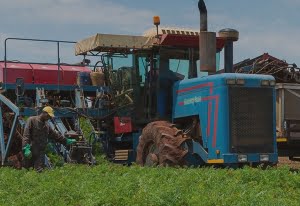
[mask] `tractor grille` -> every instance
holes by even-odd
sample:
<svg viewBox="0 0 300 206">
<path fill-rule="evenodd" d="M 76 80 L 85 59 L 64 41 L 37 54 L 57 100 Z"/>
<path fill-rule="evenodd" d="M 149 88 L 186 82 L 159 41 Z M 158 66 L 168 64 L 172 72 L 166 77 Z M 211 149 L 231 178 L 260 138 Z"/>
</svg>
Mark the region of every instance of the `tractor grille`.
<svg viewBox="0 0 300 206">
<path fill-rule="evenodd" d="M 252 88 L 234 87 L 230 87 L 229 90 L 230 132 L 230 149 L 232 153 L 273 153 L 273 126 L 273 118 L 275 118 L 273 115 L 273 90 L 270 88 Z"/>
</svg>

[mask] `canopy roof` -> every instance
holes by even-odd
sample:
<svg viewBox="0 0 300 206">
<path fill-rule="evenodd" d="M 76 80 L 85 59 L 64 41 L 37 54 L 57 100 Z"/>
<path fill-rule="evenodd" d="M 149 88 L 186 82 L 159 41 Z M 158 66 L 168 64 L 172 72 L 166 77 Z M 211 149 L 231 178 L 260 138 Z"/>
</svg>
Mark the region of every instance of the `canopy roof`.
<svg viewBox="0 0 300 206">
<path fill-rule="evenodd" d="M 84 54 L 88 52 L 101 52 L 110 51 L 114 49 L 120 50 L 133 49 L 141 49 L 148 45 L 147 44 L 149 38 L 148 37 L 140 36 L 122 35 L 106 34 L 99 34 L 99 33 L 95 35 L 87 38 L 80 41 L 75 44 L 75 55 L 80 55 Z M 152 46 L 152 43 L 148 44 Z"/>
<path fill-rule="evenodd" d="M 127 51 L 130 49 L 145 49 L 157 45 L 157 41 L 155 37 L 136 36 L 126 35 L 102 34 L 97 34 L 87 38 L 80 41 L 75 44 L 75 55 L 81 55 L 86 54 L 90 52 L 122 52 Z M 189 48 L 199 48 L 199 35 L 194 35 L 172 34 L 162 34 L 161 36 L 159 45 L 164 46 L 171 46 Z M 225 41 L 217 36 L 217 50 L 221 50 L 224 46 Z"/>
</svg>

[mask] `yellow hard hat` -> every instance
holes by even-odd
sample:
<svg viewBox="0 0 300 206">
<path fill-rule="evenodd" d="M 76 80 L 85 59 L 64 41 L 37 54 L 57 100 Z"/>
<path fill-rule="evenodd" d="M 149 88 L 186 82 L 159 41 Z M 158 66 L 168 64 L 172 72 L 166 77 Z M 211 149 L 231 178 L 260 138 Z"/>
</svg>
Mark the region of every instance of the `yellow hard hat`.
<svg viewBox="0 0 300 206">
<path fill-rule="evenodd" d="M 54 113 L 53 109 L 49 106 L 45 106 L 47 107 L 44 107 L 42 111 L 48 113 L 48 114 L 50 117 L 54 117 Z"/>
</svg>

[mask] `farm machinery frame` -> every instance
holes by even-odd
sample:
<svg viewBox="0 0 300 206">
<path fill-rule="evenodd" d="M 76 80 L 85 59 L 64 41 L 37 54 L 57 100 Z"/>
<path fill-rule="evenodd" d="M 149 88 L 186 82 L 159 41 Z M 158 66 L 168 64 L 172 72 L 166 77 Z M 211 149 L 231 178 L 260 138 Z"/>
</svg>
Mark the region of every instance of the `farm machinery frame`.
<svg viewBox="0 0 300 206">
<path fill-rule="evenodd" d="M 94 72 L 100 72 L 103 76 L 103 84 L 95 86 L 79 85 L 63 85 L 63 78 L 58 90 L 57 84 L 34 84 L 19 82 L 16 87 L 5 82 L 5 91 L 1 96 L 7 100 L 4 104 L 16 110 L 11 129 L 12 133 L 7 142 L 2 144 L 1 151 L 3 153 L 2 162 L 7 158 L 8 151 L 15 128 L 20 116 L 29 116 L 37 113 L 44 104 L 50 104 L 54 106 L 57 119 L 51 120 L 54 128 L 63 134 L 83 139 L 83 144 L 91 150 L 91 146 L 83 135 L 78 122 L 80 116 L 88 117 L 94 129 L 94 139 L 101 141 L 107 158 L 118 163 L 129 164 L 135 161 L 141 165 L 194 165 L 215 164 L 229 166 L 235 166 L 249 164 L 276 164 L 278 160 L 276 139 L 275 106 L 276 99 L 275 92 L 275 79 L 269 75 L 233 74 L 233 42 L 238 40 L 239 33 L 235 30 L 229 29 L 220 30 L 218 38 L 215 32 L 207 32 L 207 11 L 204 1 L 200 0 L 198 6 L 200 13 L 200 31 L 159 28 L 160 21 L 158 17 L 153 18 L 157 28 L 143 36 L 137 36 L 102 34 L 97 34 L 77 42 L 75 46 L 75 55 L 83 55 L 83 65 L 78 72 L 87 71 L 89 58 L 101 57 L 94 67 Z M 225 50 L 225 74 L 216 74 L 221 50 Z M 31 106 L 19 107 L 17 100 L 24 99 L 25 94 L 31 98 Z M 60 77 L 60 69 L 64 79 L 64 73 L 69 65 L 63 65 L 59 63 L 55 75 Z M 15 97 L 7 99 L 10 91 L 16 93 Z M 208 77 L 200 77 L 200 72 L 208 72 Z M 88 161 L 92 162 L 90 154 Z M 69 149 L 63 149 L 68 153 Z M 82 157 L 90 153 L 84 153 Z"/>
<path fill-rule="evenodd" d="M 80 125 L 80 117 L 87 117 L 91 119 L 106 115 L 103 111 L 99 111 L 95 108 L 85 108 L 86 102 L 83 97 L 83 93 L 90 94 L 90 96 L 94 96 L 104 93 L 106 88 L 87 85 L 77 85 L 77 72 L 90 74 L 90 69 L 82 65 L 72 65 L 60 63 L 60 44 L 73 44 L 76 42 L 34 39 L 9 38 L 5 40 L 5 60 L 0 62 L 1 68 L 0 76 L 2 80 L 0 99 L 1 105 L 0 111 L 2 116 L 0 124 L 1 158 L 2 165 L 9 164 L 18 168 L 22 167 L 23 157 L 21 150 L 22 146 L 22 139 L 23 131 L 27 118 L 39 114 L 44 106 L 49 105 L 55 108 L 55 117 L 48 121 L 50 126 L 58 132 L 67 137 L 77 139 L 77 144 L 68 147 L 58 144 L 54 144 L 52 151 L 63 156 L 65 162 L 72 162 L 94 164 L 95 160 L 91 152 L 92 148 L 90 143 L 84 135 Z M 57 64 L 11 61 L 7 60 L 8 41 L 31 41 L 53 43 L 57 45 L 57 56 L 58 60 Z M 50 159 L 46 157 L 46 166 L 51 167 Z"/>
</svg>

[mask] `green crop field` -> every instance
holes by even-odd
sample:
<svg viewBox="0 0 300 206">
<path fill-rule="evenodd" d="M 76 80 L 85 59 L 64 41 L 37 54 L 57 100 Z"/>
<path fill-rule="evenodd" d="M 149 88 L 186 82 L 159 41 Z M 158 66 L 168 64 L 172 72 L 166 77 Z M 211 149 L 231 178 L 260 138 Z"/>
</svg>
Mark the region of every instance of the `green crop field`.
<svg viewBox="0 0 300 206">
<path fill-rule="evenodd" d="M 48 170 L 42 173 L 37 173 L 33 171 L 21 170 L 16 170 L 9 168 L 0 168 L 0 205 L 40 205 L 72 205 L 76 206 L 83 205 L 266 205 L 270 206 L 275 205 L 300 205 L 300 174 L 290 171 L 287 167 L 267 169 L 266 170 L 249 168 L 239 169 L 234 170 L 230 169 L 198 168 L 145 168 L 137 166 L 125 166 L 117 165 L 103 161 L 99 165 L 91 167 L 84 165 L 65 165 L 52 170 Z"/>
<path fill-rule="evenodd" d="M 47 170 L 42 173 L 37 173 L 31 170 L 17 170 L 5 167 L 0 168 L 0 206 L 11 205 L 47 206 L 68 205 L 76 206 L 117 205 L 189 205 L 266 205 L 271 206 L 276 205 L 280 206 L 287 205 L 300 205 L 300 174 L 290 171 L 289 167 L 271 168 L 264 170 L 258 168 L 228 169 L 202 168 L 158 168 L 141 167 L 134 165 L 129 167 L 110 163 L 99 157 L 97 158 L 98 166 L 64 164 L 58 156 L 48 153 L 48 154 L 56 168 L 52 170 Z M 83 120 L 81 126 L 86 136 L 90 131 L 90 126 Z M 98 150 L 94 151 L 98 154 L 102 152 Z"/>
</svg>

